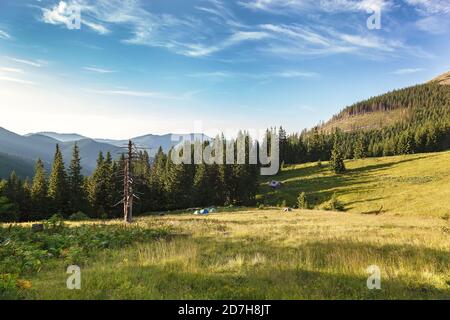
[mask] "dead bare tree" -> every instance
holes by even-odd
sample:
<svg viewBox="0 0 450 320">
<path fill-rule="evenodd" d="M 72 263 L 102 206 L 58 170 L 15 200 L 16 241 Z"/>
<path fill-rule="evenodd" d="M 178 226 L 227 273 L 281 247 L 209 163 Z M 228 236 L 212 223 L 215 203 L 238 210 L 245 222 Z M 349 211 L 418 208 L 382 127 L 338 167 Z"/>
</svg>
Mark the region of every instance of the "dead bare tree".
<svg viewBox="0 0 450 320">
<path fill-rule="evenodd" d="M 123 184 L 123 190 L 122 199 L 117 204 L 123 203 L 123 207 L 124 223 L 131 223 L 133 219 L 133 202 L 135 198 L 139 200 L 139 198 L 134 189 L 133 186 L 135 179 L 133 172 L 133 161 L 140 158 L 141 156 L 138 149 L 130 139 L 126 147 L 127 151 L 124 155 L 125 155 L 123 166 L 123 170 L 121 173 Z"/>
</svg>

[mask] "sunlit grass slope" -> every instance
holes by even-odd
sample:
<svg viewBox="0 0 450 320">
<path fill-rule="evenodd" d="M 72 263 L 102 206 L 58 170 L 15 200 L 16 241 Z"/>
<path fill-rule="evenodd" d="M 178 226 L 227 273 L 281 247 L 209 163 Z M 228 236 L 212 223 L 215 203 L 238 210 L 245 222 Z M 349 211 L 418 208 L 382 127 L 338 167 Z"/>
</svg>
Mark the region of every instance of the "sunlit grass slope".
<svg viewBox="0 0 450 320">
<path fill-rule="evenodd" d="M 285 214 L 279 209 L 253 210 L 230 213 L 222 213 L 201 217 L 190 214 L 140 218 L 139 223 L 149 228 L 170 227 L 177 235 L 170 239 L 151 241 L 124 248 L 104 251 L 82 267 L 82 290 L 67 290 L 65 264 L 53 266 L 30 278 L 34 288 L 27 291 L 27 298 L 60 299 L 383 299 L 450 299 L 450 247 L 449 222 L 444 219 L 434 217 L 371 215 L 296 210 Z M 368 290 L 366 284 L 368 275 L 367 268 L 375 264 L 381 268 L 381 290 Z"/>
<path fill-rule="evenodd" d="M 340 175 L 333 174 L 327 163 L 323 162 L 321 167 L 314 163 L 286 167 L 277 177 L 269 177 L 262 183 L 261 194 L 258 198 L 258 202 L 274 205 L 280 204 L 284 199 L 288 205 L 294 206 L 299 192 L 306 192 L 310 203 L 317 207 L 336 193 L 344 203 L 348 212 L 393 214 L 412 215 L 443 216 L 450 215 L 450 152 L 443 152 L 439 153 L 420 154 L 346 161 L 347 173 Z M 265 182 L 272 179 L 280 180 L 285 184 L 281 189 L 272 191 Z"/>
</svg>

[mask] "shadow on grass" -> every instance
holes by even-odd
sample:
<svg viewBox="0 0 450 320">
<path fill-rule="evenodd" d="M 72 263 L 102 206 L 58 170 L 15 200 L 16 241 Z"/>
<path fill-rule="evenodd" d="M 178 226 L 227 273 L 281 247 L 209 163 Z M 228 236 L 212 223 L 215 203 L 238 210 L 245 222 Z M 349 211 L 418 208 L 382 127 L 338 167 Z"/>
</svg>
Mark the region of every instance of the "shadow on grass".
<svg viewBox="0 0 450 320">
<path fill-rule="evenodd" d="M 46 276 L 61 284 L 55 289 L 54 285 L 47 288 L 48 281 L 35 292 L 34 298 L 42 298 L 38 290 L 46 290 L 43 298 L 63 299 L 308 299 L 450 299 L 450 286 L 446 289 L 439 288 L 419 277 L 420 270 L 427 269 L 435 273 L 448 274 L 450 263 L 450 252 L 408 245 L 394 245 L 374 246 L 373 244 L 344 241 L 311 242 L 297 247 L 287 247 L 258 240 L 250 245 L 243 239 L 233 242 L 222 239 L 190 239 L 197 248 L 197 254 L 192 265 L 186 265 L 185 261 L 168 260 L 160 265 L 138 266 L 140 265 L 124 266 L 112 257 L 108 267 L 94 262 L 83 273 L 83 291 L 71 291 L 64 288 L 63 271 L 59 280 L 50 274 Z M 382 290 L 368 290 L 366 285 L 369 274 L 365 275 L 366 268 L 374 264 L 380 266 L 382 274 Z M 400 276 L 388 279 L 384 268 L 401 271 L 405 265 L 418 272 L 412 277 Z M 225 268 L 236 255 L 242 257 L 242 263 L 235 267 Z M 255 254 L 266 258 L 259 263 L 251 262 Z"/>
<path fill-rule="evenodd" d="M 375 190 L 377 186 L 368 186 L 372 182 L 377 182 L 378 179 L 370 175 L 370 173 L 383 171 L 400 164 L 416 161 L 426 158 L 435 157 L 439 155 L 421 155 L 416 157 L 405 159 L 393 159 L 390 162 L 370 165 L 353 169 L 349 169 L 343 174 L 336 175 L 331 173 L 328 165 L 323 165 L 322 167 L 314 166 L 295 168 L 283 171 L 279 175 L 271 179 L 283 181 L 283 187 L 277 190 L 273 190 L 263 183 L 260 189 L 262 195 L 258 201 L 267 205 L 280 205 L 284 200 L 288 206 L 295 206 L 297 202 L 297 197 L 300 192 L 304 192 L 308 194 L 308 201 L 310 205 L 316 206 L 330 199 L 334 192 L 339 195 L 355 192 L 360 193 L 369 192 Z M 375 198 L 377 199 L 361 200 L 361 202 L 381 200 L 384 198 Z M 358 201 L 346 204 L 347 205 L 358 203 Z M 350 206 L 345 209 L 351 209 Z"/>
</svg>

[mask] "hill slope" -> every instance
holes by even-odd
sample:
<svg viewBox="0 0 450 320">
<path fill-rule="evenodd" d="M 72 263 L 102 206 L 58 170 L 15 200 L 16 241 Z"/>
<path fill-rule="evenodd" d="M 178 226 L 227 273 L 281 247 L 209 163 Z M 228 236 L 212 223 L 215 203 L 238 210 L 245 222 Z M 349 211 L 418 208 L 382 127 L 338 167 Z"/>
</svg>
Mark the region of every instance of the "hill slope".
<svg viewBox="0 0 450 320">
<path fill-rule="evenodd" d="M 22 136 L 2 128 L 0 128 L 0 148 L 1 152 L 10 156 L 17 157 L 33 163 L 39 158 L 43 160 L 48 171 L 50 169 L 55 150 L 56 144 L 60 145 L 64 160 L 67 166 L 71 158 L 73 146 L 76 142 L 80 149 L 80 154 L 82 158 L 81 162 L 83 169 L 83 173 L 90 174 L 95 167 L 99 151 L 105 153 L 109 151 L 114 157 L 119 149 L 115 146 L 103 143 L 97 142 L 91 139 L 85 139 L 77 141 L 71 141 L 63 142 L 48 136 L 39 134 L 34 134 L 26 136 Z M 15 162 L 10 162 L 10 167 L 18 172 L 21 167 L 16 167 Z M 7 175 L 0 175 L 0 178 L 9 176 L 9 172 Z"/>
<path fill-rule="evenodd" d="M 359 102 L 345 108 L 320 128 L 329 133 L 333 128 L 339 128 L 345 131 L 349 131 L 379 129 L 385 127 L 390 126 L 402 121 L 407 122 L 414 118 L 415 111 L 419 109 L 426 109 L 446 107 L 450 108 L 450 86 L 441 84 L 450 84 L 450 72 L 438 77 L 428 83 L 397 90 Z"/>
<path fill-rule="evenodd" d="M 450 85 L 450 72 L 447 72 L 437 77 L 432 80 L 431 81 L 431 82 L 435 82 L 440 84 L 443 85 Z"/>
<path fill-rule="evenodd" d="M 40 132 L 38 133 L 28 134 L 25 136 L 40 135 L 41 135 L 49 137 L 62 142 L 68 142 L 77 141 L 85 139 L 87 139 L 88 138 L 75 133 L 69 134 L 62 134 L 54 132 Z"/>
<path fill-rule="evenodd" d="M 29 177 L 29 178 L 33 177 L 34 173 L 34 164 L 32 161 L 2 153 L 0 153 L 0 178 L 8 178 L 12 171 L 15 171 L 18 176 L 24 178 Z"/>
<path fill-rule="evenodd" d="M 450 151 L 437 153 L 420 154 L 346 161 L 347 173 L 340 175 L 332 173 L 327 163 L 323 163 L 323 167 L 319 168 L 316 163 L 311 163 L 286 167 L 277 177 L 269 178 L 281 181 L 285 184 L 280 190 L 272 190 L 266 185 L 268 180 L 264 180 L 258 200 L 259 202 L 277 206 L 284 200 L 291 206 L 295 206 L 297 197 L 300 192 L 306 192 L 310 204 L 318 207 L 336 193 L 346 206 L 346 211 L 361 213 L 376 213 L 382 208 L 382 213 L 389 214 L 439 216 L 450 215 L 450 157 Z"/>
</svg>

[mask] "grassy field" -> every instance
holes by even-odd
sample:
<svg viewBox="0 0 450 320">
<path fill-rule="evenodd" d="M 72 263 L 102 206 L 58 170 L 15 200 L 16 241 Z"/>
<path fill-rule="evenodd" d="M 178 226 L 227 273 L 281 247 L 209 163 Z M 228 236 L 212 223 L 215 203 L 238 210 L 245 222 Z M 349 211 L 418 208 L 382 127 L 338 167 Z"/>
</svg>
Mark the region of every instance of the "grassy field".
<svg viewBox="0 0 450 320">
<path fill-rule="evenodd" d="M 194 216 L 191 212 L 141 217 L 130 227 L 122 227 L 120 221 L 73 223 L 35 237 L 27 242 L 28 234 L 15 230 L 21 236 L 8 236 L 8 230 L 3 230 L 5 241 L 0 244 L 0 250 L 10 250 L 16 258 L 1 264 L 4 274 L 15 262 L 20 264 L 17 298 L 28 299 L 450 299 L 450 201 L 449 174 L 450 152 L 353 161 L 346 162 L 348 172 L 340 177 L 330 173 L 325 163 L 322 168 L 309 164 L 286 168 L 277 179 L 284 181 L 284 187 L 276 192 L 263 187 L 259 200 L 276 203 L 283 200 L 294 201 L 299 191 L 306 191 L 312 203 L 318 206 L 335 192 L 345 204 L 347 212 L 335 212 L 316 210 L 295 210 L 287 213 L 275 207 L 223 209 L 207 216 Z M 67 290 L 66 285 L 66 267 L 73 263 L 81 265 L 82 290 Z M 369 290 L 366 284 L 369 274 L 366 269 L 374 264 L 381 269 L 381 290 Z M 37 257 L 44 257 L 44 263 L 36 265 L 39 272 L 27 272 L 28 263 L 36 263 Z M 45 252 L 41 246 L 38 256 L 31 248 L 37 241 L 46 242 Z M 382 214 L 370 214 L 378 210 L 382 204 Z M 47 258 L 48 250 L 54 253 L 51 258 Z M 77 240 L 75 244 L 70 243 L 74 236 Z M 0 280 L 0 299 L 3 284 Z M 88 240 L 79 240 L 80 235 Z"/>
<path fill-rule="evenodd" d="M 450 299 L 450 225 L 448 221 L 433 217 L 396 217 L 298 210 L 288 213 L 273 209 L 220 213 L 203 217 L 184 215 L 140 218 L 138 223 L 147 228 L 169 227 L 176 235 L 170 239 L 140 243 L 122 249 L 105 250 L 82 267 L 82 289 L 73 291 L 66 289 L 65 264 L 57 264 L 29 278 L 33 285 L 32 289 L 26 291 L 25 298 L 36 299 L 258 299 Z M 381 290 L 368 290 L 366 284 L 368 274 L 365 270 L 372 265 L 380 266 L 382 279 Z"/>
<path fill-rule="evenodd" d="M 297 197 L 299 192 L 306 192 L 308 196 L 308 201 L 314 206 L 318 207 L 335 193 L 345 205 L 348 212 L 363 213 L 370 214 L 379 212 L 389 214 L 433 216 L 437 217 L 450 216 L 450 151 L 440 153 L 420 154 L 346 161 L 347 173 L 340 175 L 333 174 L 325 161 L 321 169 L 314 163 L 286 167 L 277 177 L 267 177 L 267 181 L 274 179 L 284 182 L 283 188 L 273 191 L 264 183 L 257 201 L 272 205 L 278 205 L 284 200 L 289 206 L 295 206 Z"/>
</svg>

